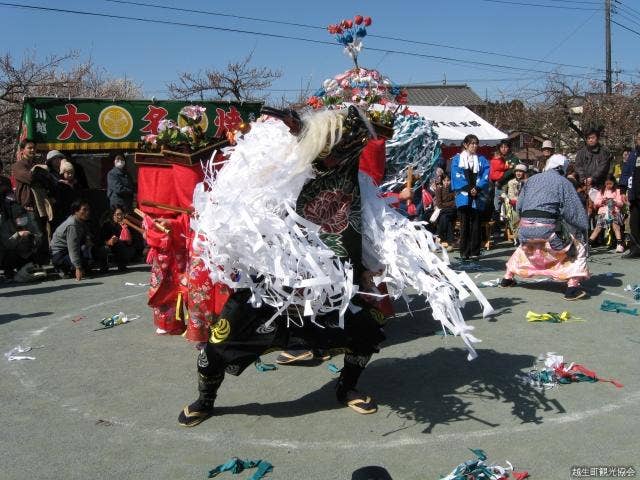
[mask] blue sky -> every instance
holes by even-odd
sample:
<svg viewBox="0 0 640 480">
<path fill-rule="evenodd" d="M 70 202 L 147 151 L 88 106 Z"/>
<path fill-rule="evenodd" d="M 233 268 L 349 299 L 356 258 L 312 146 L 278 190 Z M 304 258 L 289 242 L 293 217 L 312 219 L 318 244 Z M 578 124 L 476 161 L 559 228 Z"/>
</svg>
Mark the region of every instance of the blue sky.
<svg viewBox="0 0 640 480">
<path fill-rule="evenodd" d="M 321 2 L 278 0 L 267 1 L 135 0 L 145 3 L 323 27 L 358 14 L 371 16 L 373 20 L 359 61 L 362 66 L 378 69 L 397 83 L 439 83 L 446 77 L 449 83 L 467 83 L 483 98 L 516 97 L 526 90 L 541 84 L 546 72 L 553 70 L 593 78 L 603 78 L 604 58 L 604 0 L 506 0 L 514 3 L 501 3 L 495 0 L 442 0 L 398 1 L 325 0 Z M 283 77 L 273 84 L 271 97 L 294 96 L 296 90 L 310 83 L 314 90 L 325 79 L 349 68 L 352 61 L 342 53 L 342 47 L 293 40 L 171 25 L 163 25 L 0 6 L 0 51 L 20 58 L 26 49 L 34 49 L 39 56 L 76 49 L 115 76 L 126 76 L 140 82 L 147 97 L 167 98 L 166 83 L 177 79 L 179 72 L 224 67 L 228 61 L 238 60 L 254 50 L 253 64 L 283 70 Z M 325 30 L 131 5 L 100 0 L 12 0 L 11 3 L 187 23 L 297 37 L 321 41 L 333 41 Z M 636 0 L 614 0 L 619 5 L 612 19 L 638 32 L 637 34 L 613 24 L 613 68 L 622 69 L 620 80 L 638 79 L 640 56 L 640 3 Z M 489 54 L 375 38 L 374 34 L 494 53 Z M 450 58 L 443 60 L 379 51 L 367 51 L 367 47 Z M 495 53 L 586 67 L 566 67 L 500 56 Z M 497 66 L 475 65 L 470 61 L 489 63 Z M 536 70 L 521 71 L 496 65 Z M 517 3 L 538 4 L 526 6 Z"/>
</svg>

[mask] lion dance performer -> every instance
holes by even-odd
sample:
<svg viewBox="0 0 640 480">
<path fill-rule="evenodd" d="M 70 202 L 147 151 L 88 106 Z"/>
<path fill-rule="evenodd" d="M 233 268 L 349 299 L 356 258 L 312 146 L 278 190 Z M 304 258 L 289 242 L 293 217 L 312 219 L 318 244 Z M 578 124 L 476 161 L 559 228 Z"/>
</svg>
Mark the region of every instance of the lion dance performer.
<svg viewBox="0 0 640 480">
<path fill-rule="evenodd" d="M 587 214 L 573 185 L 564 177 L 568 164 L 567 158 L 559 154 L 555 154 L 548 159 L 544 172 L 533 176 L 524 183 L 517 201 L 517 211 L 520 217 L 518 233 L 520 245 L 507 262 L 506 273 L 500 284 L 501 287 L 511 287 L 516 285 L 515 277 L 547 276 L 559 281 L 567 281 L 567 287 L 564 298 L 571 301 L 584 297 L 586 293 L 580 286 L 581 280 L 589 278 L 586 249 L 584 243 L 588 226 Z"/>
<path fill-rule="evenodd" d="M 309 113 L 301 119 L 293 112 L 283 113 L 268 109 L 269 116 L 256 123 L 234 148 L 228 149 L 224 166 L 217 173 L 212 162 L 205 184 L 197 186 L 194 195 L 194 238 L 213 281 L 223 282 L 234 291 L 211 330 L 211 337 L 197 359 L 199 398 L 181 411 L 178 420 L 182 426 L 195 426 L 213 414 L 216 395 L 226 373 L 238 375 L 267 351 L 286 350 L 294 337 L 314 349 L 345 352 L 344 365 L 336 385 L 336 399 L 362 415 L 378 411 L 374 398 L 357 390 L 357 381 L 384 337 L 380 323 L 382 314 L 359 293 L 359 284 L 384 284 L 395 299 L 411 286 L 427 298 L 434 315 L 451 333 L 461 336 L 469 351 L 468 359 L 475 358 L 474 338 L 459 311 L 470 291 L 483 302 L 485 314 L 493 310 L 466 274 L 456 274 L 434 253 L 438 248 L 428 231 L 417 227 L 389 207 L 372 179 L 359 171 L 359 155 L 374 132 L 364 114 L 354 107 Z"/>
<path fill-rule="evenodd" d="M 450 333 L 460 336 L 467 347 L 469 361 L 477 356 L 472 344 L 477 342 L 459 309 L 472 292 L 481 302 L 487 315 L 493 310 L 466 273 L 457 274 L 448 267 L 448 258 L 435 255 L 440 249 L 423 225 L 411 222 L 392 209 L 382 193 L 396 187 L 398 177 L 407 178 L 406 171 L 413 168 L 405 157 L 431 159 L 434 144 L 423 132 L 433 130 L 405 115 L 393 120 L 393 128 L 403 132 L 398 141 L 388 143 L 385 156 L 385 139 L 379 139 L 368 119 L 393 118 L 397 108 L 386 102 L 388 94 L 406 102 L 406 94 L 377 72 L 359 67 L 356 59 L 371 18 L 359 16 L 328 28 L 353 59 L 355 68 L 323 83 L 323 87 L 307 103 L 316 110 L 300 118 L 296 112 L 264 108 L 261 121 L 253 123 L 249 132 L 239 138 L 235 147 L 225 149 L 225 161 L 209 163 L 206 181 L 194 190 L 194 244 L 212 280 L 226 285 L 234 291 L 211 330 L 211 337 L 197 359 L 199 398 L 181 410 L 178 420 L 182 426 L 195 426 L 213 414 L 216 395 L 226 373 L 238 375 L 264 353 L 275 350 L 291 350 L 301 345 L 313 351 L 344 353 L 344 366 L 335 387 L 337 400 L 362 415 L 378 411 L 374 398 L 357 390 L 358 380 L 384 337 L 382 303 L 402 296 L 409 287 L 425 297 L 434 315 Z M 362 161 L 361 155 L 367 144 L 371 148 L 372 162 Z M 375 110 L 371 104 L 380 103 L 384 110 Z M 347 106 L 345 100 L 365 109 Z"/>
</svg>

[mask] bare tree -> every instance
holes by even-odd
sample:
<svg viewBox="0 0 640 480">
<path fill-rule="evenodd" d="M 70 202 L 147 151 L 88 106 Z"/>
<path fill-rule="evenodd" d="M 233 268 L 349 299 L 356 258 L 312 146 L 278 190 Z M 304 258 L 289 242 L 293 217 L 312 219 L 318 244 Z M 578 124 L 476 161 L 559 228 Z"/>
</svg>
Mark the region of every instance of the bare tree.
<svg viewBox="0 0 640 480">
<path fill-rule="evenodd" d="M 60 55 L 51 55 L 39 61 L 33 51 L 27 51 L 20 60 L 16 60 L 8 52 L 0 57 L 0 158 L 5 165 L 9 164 L 12 160 L 20 123 L 23 99 L 27 96 L 45 96 L 111 98 L 122 98 L 129 99 L 139 97 L 141 93 L 139 85 L 127 78 L 113 78 L 107 75 L 106 70 L 95 65 L 91 58 L 80 64 L 70 64 L 79 58 L 78 53 L 73 51 Z"/>
<path fill-rule="evenodd" d="M 206 70 L 195 73 L 184 72 L 179 75 L 178 81 L 166 85 L 173 98 L 182 99 L 190 99 L 195 97 L 204 100 L 211 94 L 220 99 L 230 98 L 238 101 L 263 99 L 267 96 L 260 93 L 271 86 L 274 81 L 282 76 L 282 71 L 272 70 L 266 67 L 254 67 L 250 66 L 254 51 L 251 51 L 243 60 L 228 63 L 226 70 Z"/>
<path fill-rule="evenodd" d="M 558 75 L 550 75 L 541 89 L 529 92 L 520 92 L 527 100 L 503 100 L 489 104 L 488 112 L 489 120 L 499 128 L 509 131 L 520 131 L 544 138 L 551 139 L 565 152 L 575 152 L 583 143 L 584 132 L 591 127 L 602 130 L 607 145 L 614 151 L 619 151 L 633 140 L 633 133 L 640 125 L 640 85 L 636 83 L 617 83 L 612 94 L 605 94 L 603 82 L 582 82 L 568 83 L 565 77 Z"/>
</svg>

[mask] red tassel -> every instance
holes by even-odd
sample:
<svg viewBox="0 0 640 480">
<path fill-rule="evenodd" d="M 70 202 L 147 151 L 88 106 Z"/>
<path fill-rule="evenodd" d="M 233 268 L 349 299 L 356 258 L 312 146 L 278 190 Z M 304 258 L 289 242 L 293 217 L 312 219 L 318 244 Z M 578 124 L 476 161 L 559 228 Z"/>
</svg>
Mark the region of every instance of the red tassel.
<svg viewBox="0 0 640 480">
<path fill-rule="evenodd" d="M 125 224 L 121 224 L 121 231 L 119 236 L 119 240 L 127 243 L 132 241 L 131 233 L 130 232 L 127 225 Z"/>
<path fill-rule="evenodd" d="M 514 480 L 523 480 L 527 478 L 529 478 L 529 473 L 525 471 L 521 472 L 515 472 L 514 470 L 513 475 Z"/>
<path fill-rule="evenodd" d="M 607 382 L 611 383 L 618 388 L 622 388 L 623 384 L 615 380 L 611 379 L 607 379 L 601 378 L 597 376 L 596 372 L 587 369 L 583 366 L 579 364 L 574 364 L 572 370 L 583 374 L 589 377 L 597 379 L 598 381 Z"/>
<path fill-rule="evenodd" d="M 415 205 L 412 203 L 407 206 L 407 212 L 409 216 L 414 216 L 417 214 L 417 210 Z"/>
<path fill-rule="evenodd" d="M 157 249 L 155 248 L 150 248 L 146 259 L 146 263 L 152 265 L 157 257 L 158 253 Z"/>
</svg>

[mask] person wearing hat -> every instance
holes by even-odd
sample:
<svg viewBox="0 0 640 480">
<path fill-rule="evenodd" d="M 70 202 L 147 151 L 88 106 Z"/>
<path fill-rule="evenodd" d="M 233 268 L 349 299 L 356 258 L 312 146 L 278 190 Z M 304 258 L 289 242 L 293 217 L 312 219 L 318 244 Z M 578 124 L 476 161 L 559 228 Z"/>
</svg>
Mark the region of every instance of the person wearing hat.
<svg viewBox="0 0 640 480">
<path fill-rule="evenodd" d="M 517 202 L 516 210 L 520 217 L 518 236 L 520 245 L 507 262 L 505 275 L 500 284 L 501 288 L 516 286 L 515 276 L 527 277 L 536 276 L 551 277 L 555 280 L 568 282 L 564 298 L 571 301 L 584 297 L 587 293 L 580 287 L 580 281 L 589 277 L 585 244 L 587 236 L 588 222 L 586 212 L 574 187 L 564 176 L 568 165 L 568 160 L 564 155 L 554 154 L 548 160 L 544 172 L 533 176 L 522 186 Z M 563 233 L 568 230 L 568 234 L 565 239 Z"/>
<path fill-rule="evenodd" d="M 514 170 L 514 177 L 507 184 L 506 191 L 502 194 L 504 201 L 506 217 L 509 224 L 509 228 L 513 234 L 515 240 L 517 237 L 519 218 L 518 214 L 516 210 L 517 200 L 521 190 L 522 186 L 526 180 L 528 168 L 526 164 L 517 164 Z"/>
<path fill-rule="evenodd" d="M 59 179 L 57 185 L 57 190 L 56 201 L 54 211 L 54 217 L 52 221 L 52 231 L 56 229 L 71 213 L 70 209 L 73 202 L 79 198 L 81 194 L 75 176 L 75 166 L 63 157 L 59 164 Z"/>
<path fill-rule="evenodd" d="M 604 184 L 607 175 L 609 171 L 613 156 L 610 151 L 599 142 L 600 136 L 600 130 L 592 128 L 586 132 L 585 139 L 585 145 L 577 152 L 575 162 L 575 168 L 576 172 L 579 176 L 579 180 L 591 188 L 600 189 Z"/>
<path fill-rule="evenodd" d="M 555 146 L 551 140 L 544 140 L 542 144 L 541 150 L 543 155 L 537 159 L 535 166 L 538 172 L 543 171 L 547 161 L 555 152 Z"/>
<path fill-rule="evenodd" d="M 59 173 L 61 163 L 65 158 L 64 154 L 57 150 L 52 150 L 47 153 L 45 163 L 49 169 L 50 174 L 54 177 L 56 182 L 61 178 Z"/>
</svg>

